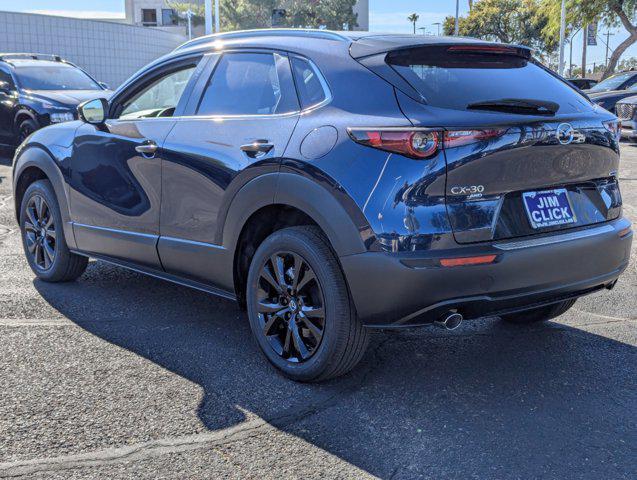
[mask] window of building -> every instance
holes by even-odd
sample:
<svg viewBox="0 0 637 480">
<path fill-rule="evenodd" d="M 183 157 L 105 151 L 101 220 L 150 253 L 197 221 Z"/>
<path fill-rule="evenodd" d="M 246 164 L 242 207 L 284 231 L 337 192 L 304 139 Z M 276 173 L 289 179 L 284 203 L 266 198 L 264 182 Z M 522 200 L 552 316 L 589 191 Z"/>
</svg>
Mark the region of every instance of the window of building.
<svg viewBox="0 0 637 480">
<path fill-rule="evenodd" d="M 162 9 L 162 25 L 164 26 L 168 26 L 177 25 L 178 23 L 178 19 L 176 13 L 173 9 Z"/>
<path fill-rule="evenodd" d="M 142 9 L 142 25 L 145 26 L 157 26 L 157 13 L 156 9 Z"/>
</svg>

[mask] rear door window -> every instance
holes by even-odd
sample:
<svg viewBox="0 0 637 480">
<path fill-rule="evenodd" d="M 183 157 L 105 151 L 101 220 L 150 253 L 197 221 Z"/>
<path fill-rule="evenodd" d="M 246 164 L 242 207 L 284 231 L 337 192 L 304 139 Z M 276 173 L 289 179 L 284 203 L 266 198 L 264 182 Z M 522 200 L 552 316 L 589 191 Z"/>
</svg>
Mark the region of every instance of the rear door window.
<svg viewBox="0 0 637 480">
<path fill-rule="evenodd" d="M 197 115 L 267 115 L 289 113 L 299 109 L 287 56 L 283 56 L 275 53 L 246 53 L 225 53 L 219 61 L 205 90 L 197 111 Z"/>
<path fill-rule="evenodd" d="M 545 70 L 530 59 L 512 54 L 476 52 L 453 50 L 446 46 L 440 47 L 432 47 L 407 49 L 389 53 L 386 60 L 423 98 L 426 104 L 438 107 L 463 110 L 473 103 L 506 99 L 533 99 L 557 103 L 559 107 L 558 113 L 570 113 L 587 111 L 592 108 L 588 101 L 567 84 Z"/>
<path fill-rule="evenodd" d="M 327 86 L 320 73 L 314 68 L 310 62 L 304 59 L 296 57 L 292 57 L 291 62 L 300 101 L 302 109 L 306 109 L 316 105 L 326 100 L 327 96 Z"/>
</svg>

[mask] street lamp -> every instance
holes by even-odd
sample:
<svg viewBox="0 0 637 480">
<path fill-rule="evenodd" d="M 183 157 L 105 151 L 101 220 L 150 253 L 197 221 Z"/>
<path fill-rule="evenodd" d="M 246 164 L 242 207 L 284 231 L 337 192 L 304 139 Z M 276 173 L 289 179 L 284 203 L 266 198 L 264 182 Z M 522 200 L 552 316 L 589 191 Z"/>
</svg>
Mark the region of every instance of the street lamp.
<svg viewBox="0 0 637 480">
<path fill-rule="evenodd" d="M 426 27 L 420 27 L 417 29 L 422 31 L 422 35 L 427 35 L 427 32 Z"/>
<path fill-rule="evenodd" d="M 438 31 L 437 35 L 440 36 L 440 34 L 441 22 L 436 22 L 431 25 L 437 26 L 437 33 Z"/>
</svg>

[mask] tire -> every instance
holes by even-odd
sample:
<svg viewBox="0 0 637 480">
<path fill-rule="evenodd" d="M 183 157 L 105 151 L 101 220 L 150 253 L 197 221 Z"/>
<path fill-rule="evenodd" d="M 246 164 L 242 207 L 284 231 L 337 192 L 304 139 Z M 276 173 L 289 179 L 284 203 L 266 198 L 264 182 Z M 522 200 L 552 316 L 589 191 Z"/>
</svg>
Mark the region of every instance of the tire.
<svg viewBox="0 0 637 480">
<path fill-rule="evenodd" d="M 501 320 L 515 324 L 526 324 L 550 320 L 561 315 L 570 309 L 575 303 L 577 299 L 569 300 L 538 308 L 500 316 Z"/>
<path fill-rule="evenodd" d="M 35 121 L 31 119 L 25 119 L 20 122 L 17 127 L 17 146 L 24 142 L 29 135 L 36 131 L 39 127 Z"/>
<path fill-rule="evenodd" d="M 25 254 L 31 268 L 38 278 L 47 282 L 63 282 L 75 280 L 82 275 L 88 264 L 88 258 L 70 252 L 65 239 L 59 205 L 52 186 L 48 180 L 38 180 L 30 185 L 25 192 L 20 209 L 20 227 Z"/>
<path fill-rule="evenodd" d="M 251 262 L 248 275 L 246 296 L 249 321 L 256 342 L 268 360 L 288 378 L 303 382 L 317 382 L 340 376 L 352 370 L 362 358 L 369 341 L 369 334 L 357 317 L 341 268 L 325 237 L 317 227 L 302 226 L 283 229 L 272 233 L 258 248 Z"/>
</svg>

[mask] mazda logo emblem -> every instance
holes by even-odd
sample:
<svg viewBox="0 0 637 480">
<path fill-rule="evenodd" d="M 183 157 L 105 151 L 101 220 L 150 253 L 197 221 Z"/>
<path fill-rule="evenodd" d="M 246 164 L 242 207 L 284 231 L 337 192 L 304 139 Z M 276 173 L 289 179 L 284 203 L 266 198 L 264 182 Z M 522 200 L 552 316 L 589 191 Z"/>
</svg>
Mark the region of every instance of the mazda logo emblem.
<svg viewBox="0 0 637 480">
<path fill-rule="evenodd" d="M 572 142 L 575 134 L 575 131 L 571 125 L 567 123 L 563 123 L 558 126 L 556 132 L 556 137 L 559 143 L 563 145 L 567 145 Z"/>
</svg>

